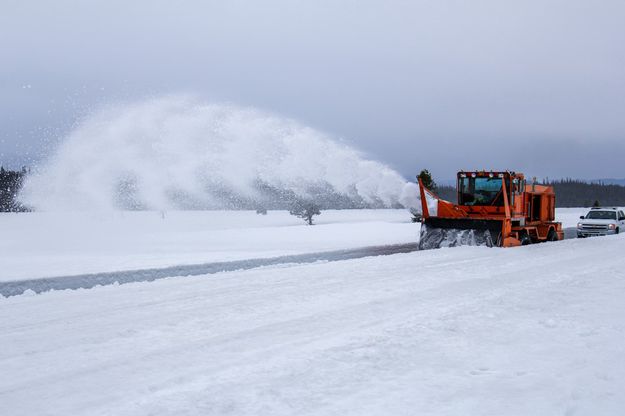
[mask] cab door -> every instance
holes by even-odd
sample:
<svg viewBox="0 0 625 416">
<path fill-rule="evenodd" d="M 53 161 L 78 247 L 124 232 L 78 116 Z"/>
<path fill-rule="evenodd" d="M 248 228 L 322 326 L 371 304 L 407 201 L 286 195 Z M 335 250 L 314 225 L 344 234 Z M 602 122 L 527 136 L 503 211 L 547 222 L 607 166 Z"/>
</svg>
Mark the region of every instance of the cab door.
<svg viewBox="0 0 625 416">
<path fill-rule="evenodd" d="M 619 211 L 618 212 L 618 217 L 619 231 L 621 231 L 625 232 L 625 213 L 621 210 Z"/>
</svg>

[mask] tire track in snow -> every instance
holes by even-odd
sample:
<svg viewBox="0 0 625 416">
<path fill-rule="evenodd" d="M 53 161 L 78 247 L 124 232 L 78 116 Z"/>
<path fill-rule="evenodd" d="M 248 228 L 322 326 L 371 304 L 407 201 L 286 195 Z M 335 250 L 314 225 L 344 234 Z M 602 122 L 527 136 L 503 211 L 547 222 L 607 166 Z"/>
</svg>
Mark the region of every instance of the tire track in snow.
<svg viewBox="0 0 625 416">
<path fill-rule="evenodd" d="M 263 258 L 173 266 L 169 267 L 95 273 L 9 281 L 0 283 L 0 295 L 7 297 L 23 294 L 27 290 L 39 293 L 51 290 L 77 289 L 82 288 L 86 289 L 101 285 L 121 284 L 135 282 L 152 281 L 165 278 L 183 276 L 193 276 L 240 270 L 246 270 L 266 266 L 294 263 L 300 264 L 321 261 L 339 261 L 374 256 L 378 256 L 412 252 L 418 250 L 417 243 L 366 247 L 351 249 Z"/>
</svg>

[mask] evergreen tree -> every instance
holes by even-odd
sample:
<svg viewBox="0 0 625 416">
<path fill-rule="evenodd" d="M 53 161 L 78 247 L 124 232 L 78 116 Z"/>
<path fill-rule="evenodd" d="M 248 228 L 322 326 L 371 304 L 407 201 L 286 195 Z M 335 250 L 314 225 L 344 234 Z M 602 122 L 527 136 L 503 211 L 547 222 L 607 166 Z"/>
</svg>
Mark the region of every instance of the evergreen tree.
<svg viewBox="0 0 625 416">
<path fill-rule="evenodd" d="M 14 171 L 8 170 L 3 167 L 0 167 L 0 212 L 15 212 L 24 211 L 28 210 L 17 201 L 17 197 L 23 183 L 23 181 L 28 171 L 24 168 L 20 171 Z"/>
<path fill-rule="evenodd" d="M 422 182 L 424 186 L 428 189 L 433 192 L 436 192 L 437 188 L 437 186 L 435 182 L 432 178 L 432 177 L 431 173 L 426 169 L 424 169 L 417 175 L 417 179 L 421 179 Z"/>
<path fill-rule="evenodd" d="M 417 180 L 420 179 L 424 187 L 433 192 L 437 192 L 437 186 L 432 177 L 431 173 L 426 169 L 424 169 L 416 176 Z M 421 222 L 422 218 L 422 213 L 418 212 L 414 207 L 410 211 L 412 215 L 411 221 L 414 223 Z"/>
</svg>

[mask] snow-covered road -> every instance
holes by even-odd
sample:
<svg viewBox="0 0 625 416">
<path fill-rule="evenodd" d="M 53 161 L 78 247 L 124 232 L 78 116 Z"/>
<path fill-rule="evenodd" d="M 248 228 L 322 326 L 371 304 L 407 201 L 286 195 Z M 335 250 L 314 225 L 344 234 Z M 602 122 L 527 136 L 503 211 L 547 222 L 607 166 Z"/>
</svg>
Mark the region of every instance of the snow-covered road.
<svg viewBox="0 0 625 416">
<path fill-rule="evenodd" d="M 205 275 L 230 271 L 247 270 L 267 266 L 336 261 L 411 252 L 418 250 L 418 243 L 364 247 L 349 249 L 272 257 L 197 264 L 186 264 L 161 268 L 130 270 L 77 275 L 61 276 L 0 282 L 0 296 L 11 296 L 20 295 L 27 291 L 38 293 L 55 290 L 86 288 L 112 284 L 121 284 L 133 282 L 147 282 L 170 277 Z"/>
<path fill-rule="evenodd" d="M 361 415 L 617 415 L 625 413 L 625 247 L 625 235 L 586 240 L 574 240 L 503 250 L 474 247 L 454 248 L 320 264 L 275 266 L 221 274 L 64 291 L 0 299 L 0 414 L 5 415 L 296 415 L 312 414 Z"/>
</svg>

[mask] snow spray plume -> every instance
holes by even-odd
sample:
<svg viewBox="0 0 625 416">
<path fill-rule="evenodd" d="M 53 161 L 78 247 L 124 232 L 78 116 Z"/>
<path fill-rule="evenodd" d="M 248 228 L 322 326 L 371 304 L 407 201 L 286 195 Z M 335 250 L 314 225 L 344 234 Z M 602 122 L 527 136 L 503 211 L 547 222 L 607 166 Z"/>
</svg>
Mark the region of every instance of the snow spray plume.
<svg viewBox="0 0 625 416">
<path fill-rule="evenodd" d="M 186 97 L 167 97 L 103 110 L 92 115 L 79 124 L 61 144 L 49 161 L 27 179 L 20 197 L 24 203 L 39 210 L 166 209 L 211 209 L 282 208 L 296 198 L 313 198 L 325 207 L 372 206 L 415 205 L 416 190 L 398 174 L 380 163 L 362 158 L 358 152 L 294 121 L 267 114 L 257 110 L 230 105 L 202 104 Z"/>
</svg>

